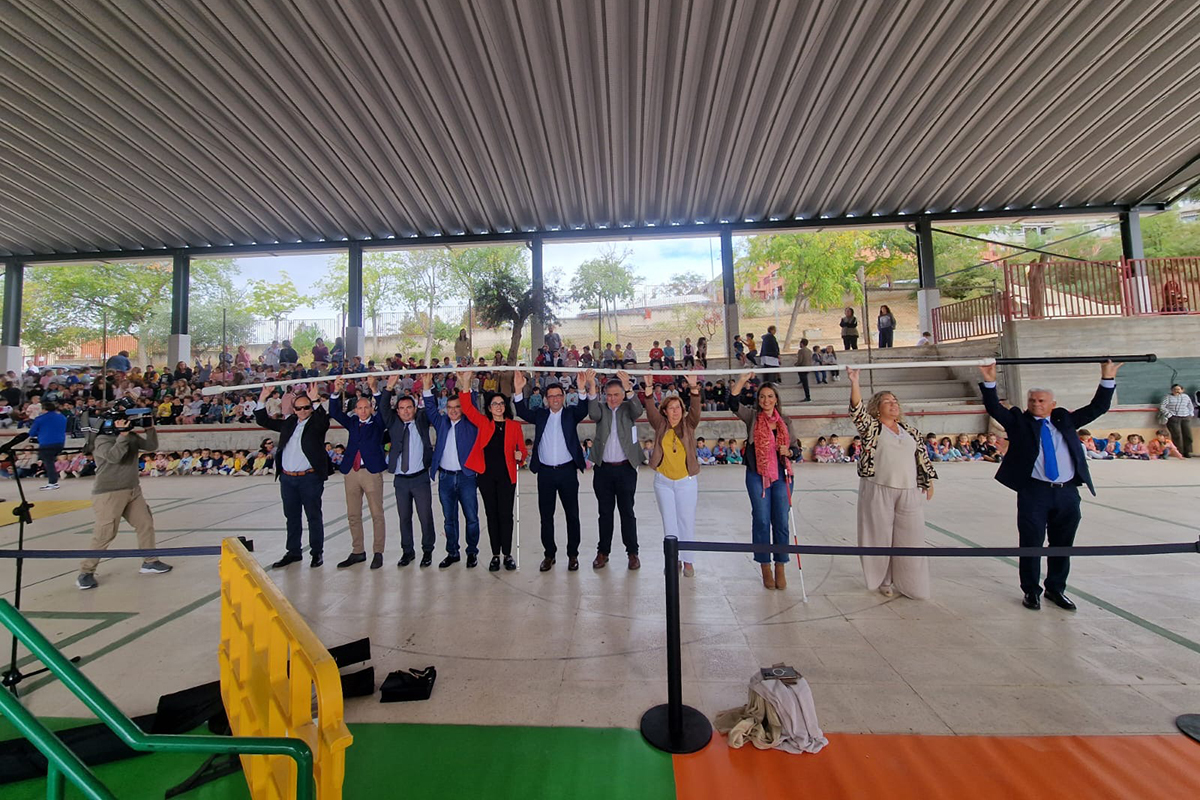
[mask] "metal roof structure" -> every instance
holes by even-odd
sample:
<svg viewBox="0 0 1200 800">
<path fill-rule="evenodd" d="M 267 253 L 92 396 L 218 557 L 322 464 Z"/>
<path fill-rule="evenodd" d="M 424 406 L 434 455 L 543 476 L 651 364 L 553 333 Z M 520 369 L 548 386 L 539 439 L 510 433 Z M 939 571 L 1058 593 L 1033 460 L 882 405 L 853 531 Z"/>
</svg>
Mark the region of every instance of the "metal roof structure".
<svg viewBox="0 0 1200 800">
<path fill-rule="evenodd" d="M 353 241 L 516 238 L 534 232 L 601 234 L 606 231 L 801 224 L 997 216 L 1034 210 L 1160 207 L 1200 178 L 1200 0 L 403 0 L 0 0 L 0 256 L 36 256 Z"/>
</svg>

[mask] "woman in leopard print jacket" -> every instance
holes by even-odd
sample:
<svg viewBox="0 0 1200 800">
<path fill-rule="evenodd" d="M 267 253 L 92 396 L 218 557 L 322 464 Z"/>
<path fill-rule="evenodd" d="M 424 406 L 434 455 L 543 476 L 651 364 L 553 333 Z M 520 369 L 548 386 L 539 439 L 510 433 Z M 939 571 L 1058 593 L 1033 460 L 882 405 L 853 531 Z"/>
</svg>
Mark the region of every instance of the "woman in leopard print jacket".
<svg viewBox="0 0 1200 800">
<path fill-rule="evenodd" d="M 917 430 L 903 421 L 899 402 L 893 392 L 879 391 L 864 405 L 862 400 L 858 369 L 848 369 L 851 388 L 850 414 L 862 440 L 862 454 L 858 463 L 860 482 L 857 512 L 859 546 L 922 547 L 925 543 L 924 503 L 933 497 L 933 481 L 937 476 Z M 890 597 L 897 591 L 915 599 L 927 599 L 930 594 L 928 558 L 866 556 L 861 559 L 867 587 Z"/>
</svg>

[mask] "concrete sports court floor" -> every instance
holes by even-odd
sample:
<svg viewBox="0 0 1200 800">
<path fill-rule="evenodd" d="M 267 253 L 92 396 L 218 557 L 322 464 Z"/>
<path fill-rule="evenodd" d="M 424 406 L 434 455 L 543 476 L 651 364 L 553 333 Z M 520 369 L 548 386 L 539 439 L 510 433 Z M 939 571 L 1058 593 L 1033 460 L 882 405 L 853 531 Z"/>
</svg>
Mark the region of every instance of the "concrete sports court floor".
<svg viewBox="0 0 1200 800">
<path fill-rule="evenodd" d="M 803 562 L 810 602 L 803 604 L 794 567 L 787 592 L 766 592 L 748 555 L 697 554 L 697 577 L 683 580 L 684 699 L 709 714 L 745 702 L 748 677 L 758 666 L 783 661 L 795 665 L 812 684 L 822 727 L 829 733 L 984 735 L 1173 734 L 1175 715 L 1200 709 L 1200 555 L 1075 559 L 1070 583 L 1080 610 L 1072 615 L 1047 604 L 1039 613 L 1021 608 L 1015 564 L 1003 559 L 934 560 L 932 601 L 891 600 L 864 590 L 856 559 L 811 556 Z M 636 729 L 642 711 L 665 700 L 661 526 L 645 469 L 637 498 L 643 568 L 631 574 L 620 557 L 599 573 L 590 568 L 596 538 L 590 476 L 581 480 L 583 543 L 580 572 L 568 574 L 564 556 L 552 573 L 538 574 L 537 517 L 532 475 L 522 473 L 522 570 L 513 574 L 475 569 L 395 568 L 400 553 L 393 501 L 388 502 L 389 550 L 384 570 L 334 568 L 349 549 L 341 482 L 332 479 L 325 492 L 328 543 L 324 568 L 294 565 L 272 575 L 328 646 L 370 635 L 378 677 L 395 668 L 436 665 L 440 676 L 430 702 L 382 705 L 375 698 L 347 700 L 349 722 Z M 99 589 L 82 593 L 73 586 L 74 564 L 57 560 L 27 563 L 24 609 L 129 715 L 151 712 L 160 694 L 215 679 L 218 607 L 215 557 L 177 559 L 173 574 L 138 576 L 135 561 L 102 563 Z M 1193 511 L 1200 470 L 1195 462 L 1095 463 L 1099 497 L 1086 496 L 1079 544 L 1191 541 L 1200 533 Z M 266 564 L 281 555 L 283 532 L 276 485 L 267 478 L 188 477 L 143 480 L 164 546 L 215 544 L 224 536 L 244 533 L 255 539 L 258 559 Z M 992 481 L 994 466 L 942 464 L 935 499 L 927 510 L 928 542 L 939 547 L 1014 544 L 1015 495 Z M 804 542 L 853 543 L 856 476 L 851 465 L 802 465 L 796 487 L 797 520 Z M 703 471 L 698 534 L 703 539 L 748 540 L 748 508 L 741 467 L 708 467 Z M 89 541 L 91 510 L 82 509 L 35 521 L 26 538 L 32 548 L 80 548 Z M 43 717 L 85 717 L 87 712 L 55 683 L 37 677 L 22 685 L 29 707 Z M 85 499 L 89 482 L 66 481 L 54 501 Z M 0 585 L 11 599 L 12 562 L 0 560 Z M 0 547 L 15 546 L 16 527 L 0 527 Z M 117 542 L 132 547 L 132 531 Z"/>
</svg>

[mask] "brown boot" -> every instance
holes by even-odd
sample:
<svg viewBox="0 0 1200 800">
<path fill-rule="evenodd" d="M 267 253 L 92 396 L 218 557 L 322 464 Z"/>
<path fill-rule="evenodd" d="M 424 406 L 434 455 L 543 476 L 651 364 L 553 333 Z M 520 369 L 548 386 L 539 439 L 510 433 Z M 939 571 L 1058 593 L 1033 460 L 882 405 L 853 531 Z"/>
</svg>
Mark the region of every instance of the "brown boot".
<svg viewBox="0 0 1200 800">
<path fill-rule="evenodd" d="M 766 589 L 774 589 L 776 586 L 774 577 L 772 573 L 770 564 L 761 564 L 763 584 Z"/>
<path fill-rule="evenodd" d="M 786 574 L 786 564 L 777 562 L 774 566 L 774 578 L 775 588 L 781 590 L 786 589 L 787 585 Z"/>
</svg>

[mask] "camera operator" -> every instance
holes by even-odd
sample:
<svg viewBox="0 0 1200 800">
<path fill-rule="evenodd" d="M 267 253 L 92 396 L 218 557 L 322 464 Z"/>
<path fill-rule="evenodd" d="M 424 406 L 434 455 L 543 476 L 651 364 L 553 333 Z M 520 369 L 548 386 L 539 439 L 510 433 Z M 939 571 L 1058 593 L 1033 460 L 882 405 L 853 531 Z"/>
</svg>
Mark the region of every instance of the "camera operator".
<svg viewBox="0 0 1200 800">
<path fill-rule="evenodd" d="M 140 452 L 157 450 L 158 444 L 157 434 L 149 414 L 142 417 L 147 427 L 143 434 L 133 430 L 134 421 L 125 413 L 127 409 L 119 405 L 102 416 L 99 427 L 89 434 L 87 448 L 93 455 L 97 471 L 92 490 L 95 524 L 90 550 L 106 550 L 116 535 L 123 516 L 136 530 L 138 550 L 151 550 L 155 549 L 155 532 L 151 511 L 143 496 L 139 482 L 138 457 Z M 82 561 L 76 583 L 80 590 L 92 589 L 99 585 L 94 574 L 100 559 L 90 558 Z M 145 558 L 139 571 L 143 574 L 161 574 L 171 571 L 172 567 L 151 556 Z"/>
</svg>

